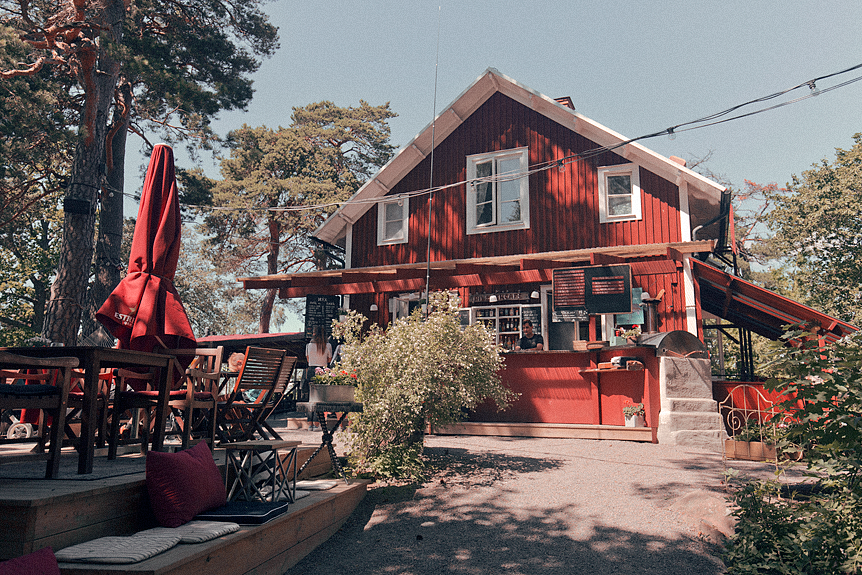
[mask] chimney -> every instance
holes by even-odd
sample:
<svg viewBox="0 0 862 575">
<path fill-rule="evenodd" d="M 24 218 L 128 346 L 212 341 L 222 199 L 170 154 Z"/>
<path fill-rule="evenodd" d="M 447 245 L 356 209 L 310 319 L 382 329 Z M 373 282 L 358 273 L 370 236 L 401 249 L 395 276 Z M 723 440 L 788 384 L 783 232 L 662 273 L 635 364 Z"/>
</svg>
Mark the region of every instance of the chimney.
<svg viewBox="0 0 862 575">
<path fill-rule="evenodd" d="M 575 107 L 571 98 L 567 96 L 565 97 L 555 98 L 555 101 L 559 104 L 570 109 L 575 110 Z"/>
<path fill-rule="evenodd" d="M 669 159 L 674 162 L 684 167 L 686 166 L 687 162 L 683 159 L 676 156 L 670 156 Z"/>
</svg>

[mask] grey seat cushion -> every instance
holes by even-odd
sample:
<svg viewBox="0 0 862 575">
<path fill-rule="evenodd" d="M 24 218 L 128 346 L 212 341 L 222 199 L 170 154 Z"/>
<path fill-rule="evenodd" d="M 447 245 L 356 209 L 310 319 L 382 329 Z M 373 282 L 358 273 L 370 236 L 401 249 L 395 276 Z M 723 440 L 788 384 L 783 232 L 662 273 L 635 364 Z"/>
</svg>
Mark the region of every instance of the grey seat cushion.
<svg viewBox="0 0 862 575">
<path fill-rule="evenodd" d="M 100 538 L 65 548 L 55 552 L 58 561 L 63 562 L 90 563 L 126 564 L 140 562 L 165 551 L 177 545 L 182 537 L 176 533 L 150 533 L 142 532 L 131 536 L 112 536 Z"/>
</svg>

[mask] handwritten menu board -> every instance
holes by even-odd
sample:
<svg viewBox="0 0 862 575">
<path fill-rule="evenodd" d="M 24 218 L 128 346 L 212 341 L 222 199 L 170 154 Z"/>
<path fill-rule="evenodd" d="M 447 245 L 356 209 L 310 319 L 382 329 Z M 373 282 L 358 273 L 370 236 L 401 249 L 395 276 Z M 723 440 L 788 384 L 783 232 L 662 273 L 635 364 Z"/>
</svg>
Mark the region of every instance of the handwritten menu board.
<svg viewBox="0 0 862 575">
<path fill-rule="evenodd" d="M 535 306 L 521 306 L 521 320 L 522 332 L 523 330 L 523 322 L 527 320 L 531 321 L 534 328 L 534 332 L 541 334 L 542 332 L 541 309 L 541 305 Z"/>
<path fill-rule="evenodd" d="M 553 290 L 554 312 L 573 311 L 579 315 L 588 314 L 628 313 L 632 312 L 631 291 L 631 270 L 629 265 L 615 265 L 613 266 L 595 266 L 579 268 L 559 268 L 553 270 Z"/>
<path fill-rule="evenodd" d="M 337 319 L 338 310 L 340 306 L 339 301 L 339 296 L 331 295 L 306 295 L 305 318 L 305 334 L 307 338 L 312 337 L 314 326 L 323 326 L 325 337 L 329 337 L 331 333 L 331 323 L 333 319 Z"/>
</svg>

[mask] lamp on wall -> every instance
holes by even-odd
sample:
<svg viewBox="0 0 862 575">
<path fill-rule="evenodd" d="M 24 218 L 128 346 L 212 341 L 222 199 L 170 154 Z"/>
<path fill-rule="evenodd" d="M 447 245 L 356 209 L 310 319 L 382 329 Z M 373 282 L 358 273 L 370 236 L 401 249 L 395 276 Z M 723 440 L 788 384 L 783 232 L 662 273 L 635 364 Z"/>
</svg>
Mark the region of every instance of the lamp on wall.
<svg viewBox="0 0 862 575">
<path fill-rule="evenodd" d="M 489 302 L 491 303 L 495 303 L 499 300 L 498 299 L 496 295 L 491 295 L 489 298 Z"/>
<path fill-rule="evenodd" d="M 370 308 L 368 309 L 372 312 L 374 312 L 378 311 L 378 307 L 377 304 L 371 304 Z"/>
<path fill-rule="evenodd" d="M 533 291 L 532 293 L 531 291 L 530 298 L 533 299 L 539 299 L 540 297 L 540 295 L 538 291 Z"/>
</svg>

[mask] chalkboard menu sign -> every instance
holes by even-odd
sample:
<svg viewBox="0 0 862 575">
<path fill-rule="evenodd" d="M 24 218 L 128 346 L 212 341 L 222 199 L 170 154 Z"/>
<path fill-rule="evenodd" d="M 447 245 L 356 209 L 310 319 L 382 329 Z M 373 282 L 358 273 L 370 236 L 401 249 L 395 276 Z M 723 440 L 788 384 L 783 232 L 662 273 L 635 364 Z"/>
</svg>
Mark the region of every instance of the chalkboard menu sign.
<svg viewBox="0 0 862 575">
<path fill-rule="evenodd" d="M 339 296 L 333 295 L 306 295 L 305 318 L 305 333 L 307 338 L 312 337 L 314 326 L 323 326 L 325 338 L 328 338 L 331 333 L 331 321 L 338 318 L 339 300 Z"/>
<path fill-rule="evenodd" d="M 521 325 L 523 331 L 523 322 L 527 320 L 531 321 L 534 328 L 534 332 L 541 334 L 542 332 L 541 305 L 534 306 L 521 306 Z"/>
<path fill-rule="evenodd" d="M 614 313 L 628 313 L 632 312 L 631 297 L 631 271 L 629 265 L 615 265 L 613 266 L 595 266 L 579 268 L 559 268 L 553 270 L 553 283 L 554 311 L 573 310 L 581 314 L 585 312 L 592 315 Z"/>
</svg>

